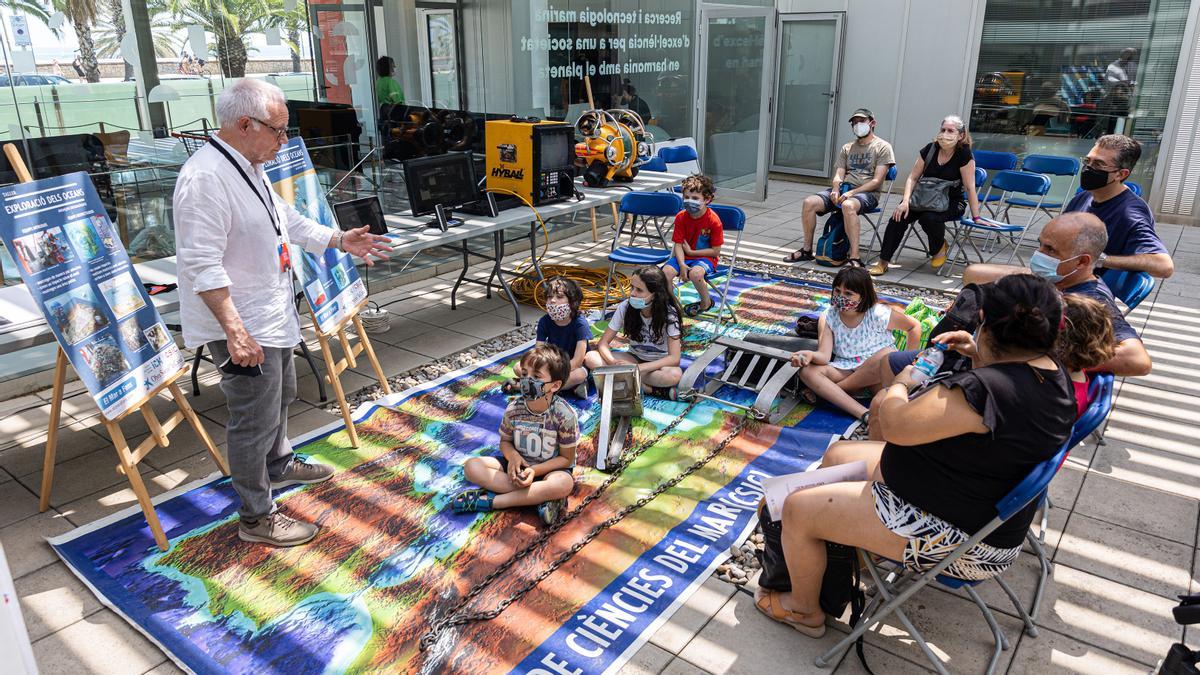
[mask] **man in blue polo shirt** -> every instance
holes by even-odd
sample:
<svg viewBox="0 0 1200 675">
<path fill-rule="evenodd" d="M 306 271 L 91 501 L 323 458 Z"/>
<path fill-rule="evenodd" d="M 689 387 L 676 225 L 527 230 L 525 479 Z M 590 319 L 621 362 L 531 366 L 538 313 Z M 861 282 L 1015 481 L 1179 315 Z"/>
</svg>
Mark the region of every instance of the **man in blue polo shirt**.
<svg viewBox="0 0 1200 675">
<path fill-rule="evenodd" d="M 1100 137 L 1085 159 L 1080 176 L 1080 186 L 1084 191 L 1075 196 L 1064 208 L 1064 212 L 1084 211 L 1096 215 L 1105 225 L 1109 241 L 1095 267 L 1118 270 L 1144 271 L 1155 277 L 1168 279 L 1175 269 L 1170 254 L 1156 233 L 1154 217 L 1146 202 L 1126 186 L 1124 181 L 1128 178 L 1141 153 L 1140 143 L 1125 135 L 1112 134 Z"/>
</svg>

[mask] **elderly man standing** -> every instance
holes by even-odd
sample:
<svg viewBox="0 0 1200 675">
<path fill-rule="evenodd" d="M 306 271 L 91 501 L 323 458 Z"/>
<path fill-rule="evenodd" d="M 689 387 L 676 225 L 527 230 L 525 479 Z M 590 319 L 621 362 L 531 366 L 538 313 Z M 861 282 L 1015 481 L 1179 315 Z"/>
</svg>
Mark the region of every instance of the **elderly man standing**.
<svg viewBox="0 0 1200 675">
<path fill-rule="evenodd" d="M 345 232 L 334 231 L 301 215 L 277 196 L 267 183 L 262 164 L 273 159 L 286 139 L 287 110 L 285 97 L 281 89 L 260 80 L 243 78 L 223 91 L 216 102 L 220 130 L 186 162 L 178 174 L 173 203 L 176 232 L 181 320 L 185 344 L 192 349 L 206 344 L 221 372 L 221 385 L 229 410 L 227 451 L 233 486 L 241 500 L 239 538 L 279 546 L 302 545 L 315 537 L 319 528 L 276 511 L 271 490 L 291 485 L 322 482 L 332 477 L 332 467 L 297 460 L 287 436 L 288 407 L 297 395 L 292 351 L 301 338 L 299 320 L 295 307 L 288 242 L 292 242 L 317 255 L 330 246 L 357 255 L 371 265 L 371 256 L 383 257 L 385 238 L 368 234 L 366 227 Z"/>
</svg>

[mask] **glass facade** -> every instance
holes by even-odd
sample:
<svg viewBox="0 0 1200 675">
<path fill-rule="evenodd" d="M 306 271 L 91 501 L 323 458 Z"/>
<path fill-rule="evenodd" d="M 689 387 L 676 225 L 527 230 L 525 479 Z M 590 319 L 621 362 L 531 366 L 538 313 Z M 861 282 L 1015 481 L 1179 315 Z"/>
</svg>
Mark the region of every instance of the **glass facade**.
<svg viewBox="0 0 1200 675">
<path fill-rule="evenodd" d="M 1099 135 L 1122 132 L 1142 142 L 1143 154 L 1130 179 L 1142 184 L 1143 194 L 1149 194 L 1189 10 L 1189 0 L 1080 0 L 1073 2 L 1042 0 L 990 0 L 986 5 L 970 124 L 977 148 L 1012 152 L 1022 156 L 1034 153 L 1078 157 L 1085 155 Z M 1056 197 L 1066 190 L 1066 179 L 1056 179 Z"/>
</svg>

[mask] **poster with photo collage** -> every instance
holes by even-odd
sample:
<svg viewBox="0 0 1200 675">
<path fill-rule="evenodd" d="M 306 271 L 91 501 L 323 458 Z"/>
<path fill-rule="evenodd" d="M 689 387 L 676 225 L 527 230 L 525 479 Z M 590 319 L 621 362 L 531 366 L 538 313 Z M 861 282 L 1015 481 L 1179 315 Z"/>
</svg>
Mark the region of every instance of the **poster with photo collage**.
<svg viewBox="0 0 1200 675">
<path fill-rule="evenodd" d="M 86 172 L 76 173 L 0 188 L 0 238 L 11 253 L 28 290 L 78 374 L 106 418 L 114 420 L 183 367 L 184 358 L 146 292 Z"/>
<path fill-rule="evenodd" d="M 318 257 L 293 244 L 290 250 L 294 271 L 315 314 L 321 333 L 329 334 L 338 323 L 353 312 L 367 296 L 366 289 L 350 255 L 331 248 L 327 249 Z M 282 146 L 275 159 L 263 167 L 275 192 L 303 215 L 331 228 L 336 228 L 336 222 L 302 138 L 297 137 Z"/>
</svg>

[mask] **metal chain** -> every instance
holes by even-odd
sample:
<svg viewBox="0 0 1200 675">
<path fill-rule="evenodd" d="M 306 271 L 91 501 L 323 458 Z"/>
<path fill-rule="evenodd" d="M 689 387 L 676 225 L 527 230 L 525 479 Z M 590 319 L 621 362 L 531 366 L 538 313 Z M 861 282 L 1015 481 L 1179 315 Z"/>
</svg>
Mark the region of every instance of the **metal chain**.
<svg viewBox="0 0 1200 675">
<path fill-rule="evenodd" d="M 649 444 L 644 443 L 627 458 L 623 455 L 617 471 L 564 518 L 559 521 L 470 590 L 445 617 L 433 623 L 420 642 L 420 649 L 424 651 L 437 640 L 444 631 L 453 627 L 495 618 L 552 574 L 602 532 L 621 521 L 624 517 L 636 511 L 705 465 L 724 450 L 748 425 L 759 420 L 748 415 L 742 417 L 734 428 L 720 443 L 678 475 L 660 483 L 649 493 L 595 526 L 579 541 L 574 544 L 539 574 L 529 580 L 491 610 L 461 614 L 462 609 L 493 581 L 536 547 L 540 547 L 550 536 L 578 514 L 620 476 L 620 471 L 650 445 L 656 442 L 677 426 L 698 401 L 693 400 L 686 410 L 659 433 Z"/>
</svg>

